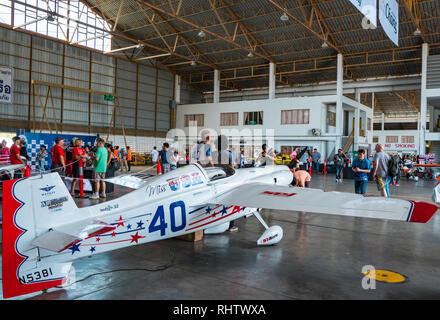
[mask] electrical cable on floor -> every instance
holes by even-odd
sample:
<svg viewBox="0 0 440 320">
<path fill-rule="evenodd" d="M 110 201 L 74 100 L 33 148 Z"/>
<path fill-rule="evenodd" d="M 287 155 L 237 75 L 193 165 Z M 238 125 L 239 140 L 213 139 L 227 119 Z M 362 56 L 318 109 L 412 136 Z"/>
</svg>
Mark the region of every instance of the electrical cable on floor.
<svg viewBox="0 0 440 320">
<path fill-rule="evenodd" d="M 174 265 L 174 264 L 176 257 L 174 253 L 174 251 L 171 251 L 172 255 L 170 263 L 163 265 L 161 265 L 153 269 L 145 268 L 136 268 L 118 269 L 112 270 L 96 273 L 89 275 L 84 278 L 65 286 L 57 286 L 54 288 L 67 288 L 73 285 L 74 284 L 84 281 L 94 276 L 110 273 L 122 271 L 147 271 L 151 272 L 162 271 L 166 270 Z"/>
</svg>

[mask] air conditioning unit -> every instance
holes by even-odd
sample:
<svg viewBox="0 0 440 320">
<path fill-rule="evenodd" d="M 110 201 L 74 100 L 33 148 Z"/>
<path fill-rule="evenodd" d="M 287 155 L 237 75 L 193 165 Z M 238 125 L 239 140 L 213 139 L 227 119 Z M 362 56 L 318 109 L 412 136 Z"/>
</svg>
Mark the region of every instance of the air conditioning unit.
<svg viewBox="0 0 440 320">
<path fill-rule="evenodd" d="M 314 128 L 310 131 L 312 131 L 313 136 L 320 136 L 321 134 L 321 130 L 318 128 Z"/>
</svg>

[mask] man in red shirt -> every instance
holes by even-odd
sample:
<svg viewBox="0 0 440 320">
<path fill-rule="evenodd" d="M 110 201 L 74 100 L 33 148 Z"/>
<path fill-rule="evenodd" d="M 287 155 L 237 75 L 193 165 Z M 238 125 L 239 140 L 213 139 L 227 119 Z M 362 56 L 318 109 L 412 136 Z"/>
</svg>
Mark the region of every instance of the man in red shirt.
<svg viewBox="0 0 440 320">
<path fill-rule="evenodd" d="M 51 169 L 56 171 L 60 170 L 65 171 L 65 155 L 63 147 L 64 143 L 64 138 L 60 137 L 59 137 L 55 139 L 55 145 L 52 147 L 51 152 L 51 160 L 52 162 Z"/>
<path fill-rule="evenodd" d="M 11 165 L 12 164 L 26 164 L 26 161 L 21 159 L 20 150 L 20 142 L 21 144 L 20 137 L 16 136 L 12 138 L 13 142 L 13 144 L 10 149 L 10 155 L 9 153 Z M 23 173 L 22 170 L 15 170 L 13 178 L 16 179 L 21 178 Z"/>
<path fill-rule="evenodd" d="M 20 139 L 18 136 L 14 136 L 12 140 L 13 140 L 13 144 L 10 149 L 10 160 L 11 164 L 22 164 L 26 163 L 21 159 L 20 152 Z"/>
</svg>

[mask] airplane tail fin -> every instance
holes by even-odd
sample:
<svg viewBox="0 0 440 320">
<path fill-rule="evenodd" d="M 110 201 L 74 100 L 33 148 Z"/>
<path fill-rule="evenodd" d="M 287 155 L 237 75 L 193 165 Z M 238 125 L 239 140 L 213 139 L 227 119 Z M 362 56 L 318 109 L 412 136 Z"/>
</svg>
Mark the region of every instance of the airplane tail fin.
<svg viewBox="0 0 440 320">
<path fill-rule="evenodd" d="M 39 291 L 63 284 L 70 269 L 72 263 L 49 263 L 40 258 L 40 249 L 31 243 L 35 237 L 53 227 L 69 221 L 75 214 L 78 209 L 60 177 L 56 172 L 44 175 L 6 181 L 3 182 L 3 195 L 2 216 L 3 220 L 2 235 L 2 271 L 3 299 Z"/>
</svg>

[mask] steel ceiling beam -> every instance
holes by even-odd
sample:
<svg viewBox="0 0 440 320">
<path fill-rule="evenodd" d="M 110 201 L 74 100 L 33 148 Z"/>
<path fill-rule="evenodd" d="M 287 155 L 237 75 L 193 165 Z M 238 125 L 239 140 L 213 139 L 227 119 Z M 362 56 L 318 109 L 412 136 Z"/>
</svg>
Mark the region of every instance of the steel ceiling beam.
<svg viewBox="0 0 440 320">
<path fill-rule="evenodd" d="M 116 32 L 108 31 L 113 36 L 121 38 L 138 44 L 143 44 L 144 48 L 147 47 L 165 53 L 169 53 L 175 56 L 185 60 L 192 61 L 192 57 L 188 57 L 180 54 L 176 52 L 173 52 L 167 49 L 153 45 L 144 41 L 141 41 L 130 36 L 120 31 L 120 33 Z M 113 27 L 115 25 L 114 22 L 107 18 L 103 12 L 99 8 L 99 6 L 95 6 L 93 9 L 89 8 L 96 14 L 106 21 L 109 25 Z M 212 67 L 208 63 L 200 61 L 200 63 Z M 85 4 L 88 6 L 88 2 L 84 0 L 80 0 Z M 119 30 L 119 27 L 115 28 Z M 174 69 L 173 72 L 177 72 Z"/>
<path fill-rule="evenodd" d="M 220 23 L 225 32 L 225 35 L 230 39 L 232 39 L 231 34 L 230 36 L 229 32 L 226 27 L 225 24 L 218 11 L 213 0 L 208 0 L 208 1 L 210 4 L 212 9 L 215 14 L 217 19 Z"/>
<path fill-rule="evenodd" d="M 245 35 L 246 37 L 250 37 L 253 41 L 255 45 L 253 47 L 258 48 L 262 51 L 266 58 L 268 60 L 271 62 L 276 63 L 272 56 L 271 55 L 263 46 L 259 40 L 249 32 L 249 30 L 244 23 L 240 21 L 240 19 L 234 11 L 227 6 L 224 0 L 219 0 L 219 1 L 224 7 L 228 13 L 233 19 L 237 20 L 237 24 Z M 293 85 L 293 84 L 288 77 L 286 77 L 286 81 L 288 85 Z M 282 78 L 280 81 L 283 82 Z"/>
<path fill-rule="evenodd" d="M 212 68 L 220 70 L 220 69 L 210 58 L 205 56 L 199 49 L 188 40 L 185 36 L 181 35 L 177 35 L 176 38 L 174 47 L 173 52 L 176 50 L 176 47 L 179 36 L 185 44 L 189 51 L 192 53 L 191 49 L 195 51 L 199 56 L 203 57 Z M 150 9 L 151 11 L 163 21 L 164 21 L 169 28 L 175 32 L 179 30 L 175 27 L 169 22 L 158 12 L 153 9 Z M 232 83 L 232 88 L 236 89 L 235 85 Z M 170 66 L 174 66 L 179 64 L 171 64 L 173 65 L 169 65 Z M 141 5 L 138 3 L 137 1 L 138 5 Z"/>
<path fill-rule="evenodd" d="M 255 51 L 255 50 L 247 48 L 230 39 L 229 39 L 209 30 L 207 27 L 203 27 L 185 19 L 181 17 L 149 3 L 148 1 L 142 0 L 136 0 L 143 4 L 152 9 L 161 13 L 169 16 L 173 18 L 191 26 L 200 30 L 202 30 L 206 33 L 207 33 L 236 47 L 244 50 L 252 52 L 253 54 L 266 59 L 265 56 L 260 53 Z"/>
<path fill-rule="evenodd" d="M 400 0 L 400 3 L 404 6 L 410 17 L 415 26 L 420 30 L 422 39 L 423 39 L 424 43 L 427 43 L 426 33 L 423 25 L 421 21 L 421 16 L 419 8 L 417 2 L 417 0 Z"/>
</svg>

